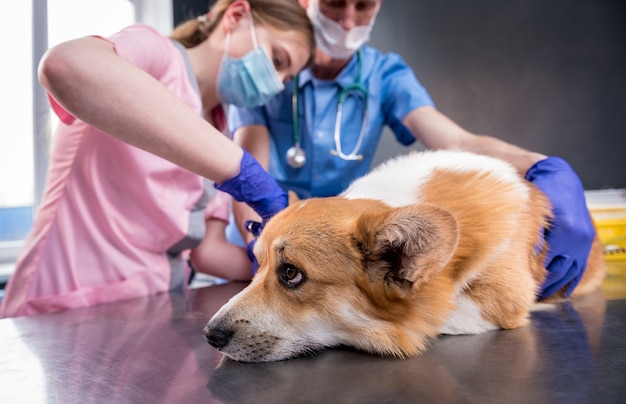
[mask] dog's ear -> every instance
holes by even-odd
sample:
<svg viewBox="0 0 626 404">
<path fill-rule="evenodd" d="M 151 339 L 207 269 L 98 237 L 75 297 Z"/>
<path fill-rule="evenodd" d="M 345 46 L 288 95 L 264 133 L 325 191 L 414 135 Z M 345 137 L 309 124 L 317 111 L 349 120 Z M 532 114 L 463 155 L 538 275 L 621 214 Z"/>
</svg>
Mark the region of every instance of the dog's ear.
<svg viewBox="0 0 626 404">
<path fill-rule="evenodd" d="M 290 190 L 288 192 L 288 204 L 290 205 L 294 204 L 300 200 L 296 193 L 294 191 Z"/>
<path fill-rule="evenodd" d="M 455 218 L 448 212 L 436 206 L 424 204 L 397 208 L 391 208 L 381 213 L 366 213 L 360 217 L 354 239 L 363 257 L 364 265 L 370 279 L 377 281 L 383 280 L 386 284 L 406 292 L 417 290 L 423 282 L 427 282 L 445 266 L 454 254 L 458 240 L 458 227 Z"/>
</svg>

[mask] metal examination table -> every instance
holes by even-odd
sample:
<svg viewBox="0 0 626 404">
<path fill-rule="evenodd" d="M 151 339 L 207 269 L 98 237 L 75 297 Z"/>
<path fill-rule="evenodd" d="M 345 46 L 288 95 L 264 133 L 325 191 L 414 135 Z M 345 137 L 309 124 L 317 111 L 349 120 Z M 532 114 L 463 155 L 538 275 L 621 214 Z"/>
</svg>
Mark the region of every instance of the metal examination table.
<svg viewBox="0 0 626 404">
<path fill-rule="evenodd" d="M 531 326 L 511 331 L 495 331 L 475 336 L 442 337 L 422 356 L 404 360 L 378 357 L 343 349 L 329 350 L 314 356 L 280 362 L 248 364 L 227 360 L 205 342 L 201 330 L 213 313 L 245 284 L 234 283 L 189 290 L 184 293 L 165 294 L 54 314 L 0 320 L 0 403 L 336 403 L 626 403 L 626 296 L 609 296 L 602 291 L 573 302 L 560 304 L 555 311 L 533 313 Z"/>
</svg>

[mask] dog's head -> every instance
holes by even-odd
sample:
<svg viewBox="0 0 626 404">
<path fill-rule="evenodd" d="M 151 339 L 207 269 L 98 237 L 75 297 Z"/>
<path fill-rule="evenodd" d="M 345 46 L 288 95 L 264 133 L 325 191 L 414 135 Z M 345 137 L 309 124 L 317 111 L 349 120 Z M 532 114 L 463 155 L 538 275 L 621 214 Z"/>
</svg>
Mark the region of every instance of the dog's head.
<svg viewBox="0 0 626 404">
<path fill-rule="evenodd" d="M 450 213 L 431 205 L 392 208 L 380 202 L 371 200 L 350 200 L 340 197 L 299 200 L 269 221 L 253 250 L 259 263 L 259 271 L 249 286 L 223 306 L 208 323 L 204 330 L 207 341 L 233 359 L 244 361 L 272 361 L 313 352 L 326 347 L 345 345 L 369 352 L 404 357 L 426 349 L 428 338 L 436 335 L 442 311 L 450 309 L 453 286 L 452 276 L 446 276 L 447 264 L 453 256 L 458 240 L 457 222 Z"/>
</svg>

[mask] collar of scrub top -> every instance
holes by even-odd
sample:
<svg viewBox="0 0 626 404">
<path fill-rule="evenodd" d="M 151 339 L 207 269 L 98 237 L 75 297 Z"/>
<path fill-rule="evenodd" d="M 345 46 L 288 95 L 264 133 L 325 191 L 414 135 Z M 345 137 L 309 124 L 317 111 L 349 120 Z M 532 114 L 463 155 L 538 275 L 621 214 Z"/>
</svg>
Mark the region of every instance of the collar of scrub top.
<svg viewBox="0 0 626 404">
<path fill-rule="evenodd" d="M 362 84 L 362 77 L 363 63 L 362 48 L 359 48 L 356 54 L 352 56 L 351 60 L 334 81 L 341 87 L 338 104 L 334 132 L 335 150 L 330 150 L 331 154 L 336 155 L 345 160 L 362 160 L 362 155 L 356 154 L 359 150 L 364 137 L 367 120 L 367 101 L 368 93 L 366 88 Z M 341 147 L 340 134 L 341 121 L 343 102 L 349 94 L 355 92 L 360 93 L 364 100 L 365 107 L 359 137 L 353 151 L 348 154 L 344 154 Z M 288 161 L 290 152 L 298 155 L 300 159 L 299 167 L 292 166 L 297 169 L 302 166 L 306 160 L 304 156 L 304 152 L 300 147 L 300 128 L 298 114 L 298 94 L 303 87 L 308 83 L 313 81 L 312 70 L 307 68 L 293 79 L 292 105 L 294 136 L 294 145 L 288 153 Z M 354 69 L 356 69 L 356 79 L 353 79 L 354 75 Z"/>
</svg>

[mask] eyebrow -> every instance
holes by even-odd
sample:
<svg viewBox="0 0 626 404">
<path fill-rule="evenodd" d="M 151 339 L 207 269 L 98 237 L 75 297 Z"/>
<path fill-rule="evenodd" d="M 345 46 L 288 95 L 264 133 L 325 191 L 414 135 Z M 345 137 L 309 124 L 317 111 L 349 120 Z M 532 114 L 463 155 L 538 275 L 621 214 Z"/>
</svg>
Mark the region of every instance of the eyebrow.
<svg viewBox="0 0 626 404">
<path fill-rule="evenodd" d="M 278 255 L 283 255 L 287 244 L 286 240 L 282 239 L 279 239 L 277 243 L 274 244 L 274 249 Z"/>
</svg>

